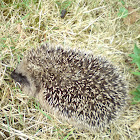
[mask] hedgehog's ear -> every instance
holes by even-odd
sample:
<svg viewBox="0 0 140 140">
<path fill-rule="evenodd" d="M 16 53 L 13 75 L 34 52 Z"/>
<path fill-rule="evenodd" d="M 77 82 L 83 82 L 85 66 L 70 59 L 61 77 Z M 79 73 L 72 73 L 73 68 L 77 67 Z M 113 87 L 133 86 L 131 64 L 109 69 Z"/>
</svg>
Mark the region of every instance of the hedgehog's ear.
<svg viewBox="0 0 140 140">
<path fill-rule="evenodd" d="M 23 84 L 30 85 L 29 81 L 28 81 L 26 76 L 24 76 L 20 73 L 16 73 L 15 69 L 11 74 L 11 76 L 15 81 L 21 83 L 19 84 Z"/>
</svg>

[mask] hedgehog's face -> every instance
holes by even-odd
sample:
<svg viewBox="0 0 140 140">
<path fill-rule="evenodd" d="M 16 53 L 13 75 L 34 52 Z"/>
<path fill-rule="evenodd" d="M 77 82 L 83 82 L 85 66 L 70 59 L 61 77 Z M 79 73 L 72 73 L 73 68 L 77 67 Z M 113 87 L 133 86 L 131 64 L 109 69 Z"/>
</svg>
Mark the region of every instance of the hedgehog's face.
<svg viewBox="0 0 140 140">
<path fill-rule="evenodd" d="M 11 77 L 17 82 L 21 85 L 31 86 L 30 85 L 30 84 L 26 76 L 23 76 L 22 73 L 15 72 L 17 71 L 15 70 L 11 73 Z"/>
<path fill-rule="evenodd" d="M 11 73 L 11 77 L 17 82 L 21 85 L 21 88 L 24 94 L 31 96 L 35 97 L 33 96 L 35 96 L 36 88 L 34 83 L 34 79 L 30 76 L 27 70 L 26 62 L 23 60 L 22 61 L 20 64 L 19 63 L 16 69 Z"/>
</svg>

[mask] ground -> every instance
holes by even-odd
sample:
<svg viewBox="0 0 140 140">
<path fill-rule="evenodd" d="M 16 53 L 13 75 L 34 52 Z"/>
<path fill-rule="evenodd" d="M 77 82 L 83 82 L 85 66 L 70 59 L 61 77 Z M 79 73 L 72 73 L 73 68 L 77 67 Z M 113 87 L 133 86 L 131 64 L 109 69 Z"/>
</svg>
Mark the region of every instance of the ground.
<svg viewBox="0 0 140 140">
<path fill-rule="evenodd" d="M 134 44 L 140 45 L 140 15 L 140 2 L 137 0 L 83 0 L 69 0 L 64 1 L 48 0 L 5 0 L 1 0 L 0 5 L 0 140 L 21 139 L 35 139 L 67 140 L 65 139 L 74 140 L 92 140 L 90 139 L 99 140 L 136 140 L 140 139 L 140 129 L 132 129 L 131 126 L 140 116 L 140 104 L 131 104 L 131 92 L 138 86 L 139 79 L 130 72 L 135 71 L 135 65 L 131 64 L 132 59 L 128 56 L 133 52 Z M 24 55 L 23 53 L 44 43 L 53 44 L 59 44 L 65 47 L 89 50 L 93 52 L 96 55 L 100 55 L 108 59 L 121 70 L 129 86 L 129 91 L 130 99 L 128 107 L 122 114 L 118 120 L 112 123 L 108 129 L 102 132 L 97 132 L 93 133 L 87 132 L 81 132 L 67 123 L 62 123 L 54 116 L 42 110 L 39 106 L 37 101 L 23 94 L 18 84 L 11 79 L 10 74 L 16 67 Z M 63 11 L 64 15 L 60 15 L 62 10 L 66 10 L 66 13 Z"/>
</svg>

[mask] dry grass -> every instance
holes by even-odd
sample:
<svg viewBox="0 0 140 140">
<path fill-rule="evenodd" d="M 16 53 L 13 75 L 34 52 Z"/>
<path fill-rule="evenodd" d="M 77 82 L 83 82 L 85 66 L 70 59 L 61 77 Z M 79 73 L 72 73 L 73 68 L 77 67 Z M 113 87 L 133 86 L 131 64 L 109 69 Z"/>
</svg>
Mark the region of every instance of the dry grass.
<svg viewBox="0 0 140 140">
<path fill-rule="evenodd" d="M 65 124 L 59 121 L 55 117 L 40 109 L 36 101 L 24 95 L 18 86 L 16 86 L 10 77 L 10 74 L 22 57 L 25 50 L 28 50 L 39 45 L 44 42 L 59 44 L 65 46 L 81 48 L 92 51 L 96 54 L 103 55 L 115 63 L 123 72 L 128 82 L 130 91 L 138 85 L 138 79 L 130 73 L 134 70 L 134 65 L 130 64 L 131 60 L 128 55 L 132 53 L 133 49 L 134 43 L 140 44 L 140 21 L 137 21 L 133 24 L 129 25 L 125 25 L 122 18 L 118 17 L 117 13 L 122 4 L 119 0 L 83 0 L 71 0 L 71 4 L 67 9 L 68 12 L 63 20 L 60 17 L 60 7 L 57 5 L 55 0 L 11 0 L 1 0 L 0 5 L 0 140 L 22 139 L 39 139 L 43 140 L 48 139 L 54 140 L 58 139 L 63 140 L 69 139 L 70 140 L 82 140 L 86 139 L 88 140 L 92 139 L 97 140 L 138 140 L 140 137 L 140 131 L 130 129 L 130 127 L 140 116 L 140 104 L 134 105 L 129 104 L 128 108 L 116 122 L 113 122 L 109 128 L 103 132 L 91 134 L 90 132 L 86 132 L 82 133 L 66 123 Z M 125 0 L 125 6 L 132 6 L 139 14 L 140 10 L 140 4 L 139 0 Z"/>
</svg>

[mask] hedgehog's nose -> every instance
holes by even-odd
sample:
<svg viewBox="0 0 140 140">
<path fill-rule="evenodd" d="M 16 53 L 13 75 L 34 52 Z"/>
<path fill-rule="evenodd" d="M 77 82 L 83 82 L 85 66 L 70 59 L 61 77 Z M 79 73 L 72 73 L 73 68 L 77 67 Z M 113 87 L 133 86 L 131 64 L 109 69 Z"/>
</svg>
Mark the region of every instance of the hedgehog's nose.
<svg viewBox="0 0 140 140">
<path fill-rule="evenodd" d="M 11 74 L 11 78 L 15 80 L 15 81 L 20 83 L 21 85 L 22 81 L 22 75 L 18 73 L 15 72 L 15 69 Z"/>
<path fill-rule="evenodd" d="M 26 76 L 24 76 L 20 73 L 16 73 L 15 70 L 11 73 L 11 78 L 15 80 L 17 82 L 21 84 L 26 84 L 30 85 L 29 81 L 28 81 Z"/>
<path fill-rule="evenodd" d="M 11 78 L 15 80 L 15 76 L 16 76 L 15 70 L 11 73 L 10 77 L 11 75 Z"/>
</svg>

